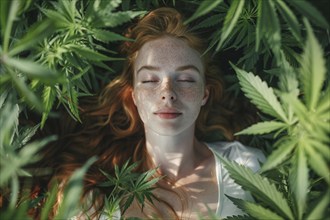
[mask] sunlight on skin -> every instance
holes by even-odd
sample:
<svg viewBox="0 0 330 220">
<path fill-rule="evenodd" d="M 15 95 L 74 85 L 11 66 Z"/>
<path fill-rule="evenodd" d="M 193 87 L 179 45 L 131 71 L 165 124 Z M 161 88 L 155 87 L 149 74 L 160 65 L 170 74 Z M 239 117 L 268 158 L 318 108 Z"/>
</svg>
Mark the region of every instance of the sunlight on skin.
<svg viewBox="0 0 330 220">
<path fill-rule="evenodd" d="M 191 171 L 196 161 L 200 161 L 202 154 L 195 155 L 197 141 L 194 137 L 195 122 L 198 116 L 201 107 L 206 101 L 208 97 L 208 92 L 205 88 L 203 66 L 199 53 L 188 46 L 184 41 L 170 37 L 164 37 L 145 44 L 138 53 L 135 65 L 133 99 L 137 107 L 145 129 L 148 151 L 153 157 L 155 164 L 161 168 L 165 175 L 171 175 L 171 178 L 178 178 L 183 165 Z M 168 161 L 175 164 L 176 171 L 169 172 L 165 168 Z M 182 66 L 191 66 L 193 67 L 178 71 Z"/>
<path fill-rule="evenodd" d="M 156 196 L 172 204 L 178 215 L 187 218 L 197 218 L 199 214 L 208 215 L 207 205 L 215 212 L 218 201 L 218 185 L 215 174 L 215 162 L 213 154 L 204 144 L 199 142 L 194 136 L 195 128 L 195 123 L 201 108 L 207 102 L 209 91 L 205 88 L 204 69 L 199 53 L 190 47 L 182 40 L 170 37 L 164 37 L 146 43 L 138 53 L 134 68 L 134 84 L 132 96 L 144 125 L 147 149 L 152 158 L 154 165 L 159 167 L 160 173 L 170 178 L 174 183 L 173 188 L 174 194 L 162 189 L 156 189 L 154 192 Z M 182 199 L 186 200 L 187 209 L 182 213 Z M 128 211 L 136 216 L 139 211 L 134 210 L 134 204 Z M 184 193 L 184 197 L 178 196 Z M 156 205 L 162 206 L 155 201 Z"/>
</svg>

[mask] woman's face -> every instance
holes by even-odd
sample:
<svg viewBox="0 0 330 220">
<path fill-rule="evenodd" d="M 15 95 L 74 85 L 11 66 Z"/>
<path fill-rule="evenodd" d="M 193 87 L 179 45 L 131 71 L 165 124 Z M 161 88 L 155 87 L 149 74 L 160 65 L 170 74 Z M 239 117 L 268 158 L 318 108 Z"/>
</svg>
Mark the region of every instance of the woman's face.
<svg viewBox="0 0 330 220">
<path fill-rule="evenodd" d="M 182 40 L 171 37 L 162 37 L 151 41 L 142 46 L 137 55 L 134 67 L 134 81 L 132 97 L 137 108 L 142 121 L 143 121 L 146 131 L 151 130 L 160 135 L 176 135 L 193 126 L 195 126 L 195 122 L 199 114 L 201 106 L 205 104 L 207 100 L 209 91 L 205 88 L 204 69 L 200 55 L 197 51 L 191 48 Z"/>
</svg>

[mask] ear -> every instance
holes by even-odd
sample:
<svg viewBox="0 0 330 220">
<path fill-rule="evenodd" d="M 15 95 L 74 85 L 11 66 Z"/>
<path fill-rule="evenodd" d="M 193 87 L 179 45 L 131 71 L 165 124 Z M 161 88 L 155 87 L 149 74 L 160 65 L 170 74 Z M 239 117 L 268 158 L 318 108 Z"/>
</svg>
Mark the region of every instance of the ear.
<svg viewBox="0 0 330 220">
<path fill-rule="evenodd" d="M 136 106 L 136 101 L 134 91 L 132 88 L 131 92 L 131 96 L 134 103 Z"/>
<path fill-rule="evenodd" d="M 201 106 L 203 106 L 207 103 L 209 96 L 209 86 L 207 86 L 205 87 L 204 96 L 202 100 Z"/>
</svg>

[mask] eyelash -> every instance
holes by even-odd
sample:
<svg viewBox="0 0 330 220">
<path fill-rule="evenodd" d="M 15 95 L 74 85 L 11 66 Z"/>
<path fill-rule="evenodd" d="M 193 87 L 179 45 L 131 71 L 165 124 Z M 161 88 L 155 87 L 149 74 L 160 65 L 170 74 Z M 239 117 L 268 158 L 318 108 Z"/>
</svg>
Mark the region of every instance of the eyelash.
<svg viewBox="0 0 330 220">
<path fill-rule="evenodd" d="M 157 80 L 146 80 L 142 81 L 142 83 L 150 83 L 157 82 Z"/>
<path fill-rule="evenodd" d="M 186 80 L 177 80 L 180 82 L 188 82 L 192 83 L 196 81 L 188 79 Z"/>
</svg>

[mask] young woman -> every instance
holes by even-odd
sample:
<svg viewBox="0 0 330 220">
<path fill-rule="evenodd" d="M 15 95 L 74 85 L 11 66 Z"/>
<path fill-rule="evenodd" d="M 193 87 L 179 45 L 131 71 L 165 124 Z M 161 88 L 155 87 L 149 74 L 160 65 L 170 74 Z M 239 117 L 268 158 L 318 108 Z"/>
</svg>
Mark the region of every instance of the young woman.
<svg viewBox="0 0 330 220">
<path fill-rule="evenodd" d="M 265 159 L 259 150 L 243 146 L 238 142 L 223 142 L 209 143 L 204 140 L 211 132 L 222 133 L 227 140 L 232 140 L 236 126 L 231 113 L 223 106 L 223 86 L 218 73 L 213 70 L 207 60 L 202 54 L 204 50 L 203 42 L 183 24 L 182 16 L 175 10 L 170 8 L 159 8 L 149 13 L 127 32 L 128 37 L 136 40 L 124 43 L 124 51 L 128 57 L 124 72 L 106 87 L 96 102 L 85 104 L 83 128 L 74 134 L 67 135 L 61 139 L 61 155 L 57 160 L 55 178 L 61 182 L 63 187 L 74 170 L 82 165 L 91 155 L 97 155 L 99 159 L 87 173 L 84 194 L 86 199 L 96 191 L 97 185 L 105 179 L 99 169 L 104 170 L 109 173 L 114 173 L 114 166 L 123 164 L 130 158 L 132 162 L 141 161 L 135 172 L 143 172 L 157 167 L 157 176 L 165 176 L 157 184 L 153 194 L 158 198 L 151 204 L 147 202 L 143 209 L 134 201 L 123 217 L 178 219 L 195 219 L 209 214 L 209 209 L 221 217 L 242 214 L 225 195 L 245 199 L 251 199 L 249 195 L 236 185 L 216 157 L 214 151 L 221 154 L 256 171 L 259 167 L 259 162 Z M 99 188 L 100 195 L 93 201 L 93 209 L 98 217 L 103 207 L 104 192 Z M 59 195 L 57 203 L 60 204 L 61 200 Z"/>
</svg>

